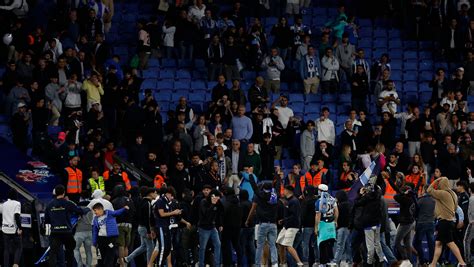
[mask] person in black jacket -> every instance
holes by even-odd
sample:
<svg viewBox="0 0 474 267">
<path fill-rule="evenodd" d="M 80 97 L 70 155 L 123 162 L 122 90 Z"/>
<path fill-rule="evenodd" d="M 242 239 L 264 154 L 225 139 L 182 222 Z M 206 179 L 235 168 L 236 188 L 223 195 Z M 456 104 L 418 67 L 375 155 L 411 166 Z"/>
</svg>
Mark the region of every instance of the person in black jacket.
<svg viewBox="0 0 474 267">
<path fill-rule="evenodd" d="M 350 201 L 349 203 L 348 197 L 346 192 L 341 190 L 336 193 L 336 197 L 338 210 L 337 227 L 337 231 L 336 250 L 333 262 L 340 265 L 341 261 L 345 261 L 347 264 L 352 262 L 351 250 L 350 245 L 350 234 L 349 225 L 351 218 L 350 216 L 352 212 L 352 205 Z"/>
<path fill-rule="evenodd" d="M 252 204 L 249 200 L 249 195 L 247 190 L 244 189 L 239 191 L 240 205 L 242 212 L 242 216 L 240 234 L 240 238 L 239 242 L 240 244 L 241 256 L 247 259 L 246 265 L 249 266 L 253 265 L 255 262 L 255 225 L 254 221 L 247 223 L 247 218 L 248 218 L 252 208 Z M 242 264 L 246 264 L 243 261 Z"/>
<path fill-rule="evenodd" d="M 160 109 L 155 101 L 151 101 L 151 102 L 147 104 L 147 111 L 145 115 L 144 126 L 144 141 L 150 148 L 159 151 L 163 146 L 163 121 L 162 117 L 160 113 Z"/>
<path fill-rule="evenodd" d="M 54 189 L 53 193 L 56 197 L 47 205 L 45 213 L 45 234 L 50 236 L 50 254 L 48 263 L 50 267 L 57 267 L 57 257 L 62 246 L 64 245 L 65 251 L 66 267 L 73 267 L 75 263 L 74 255 L 75 241 L 73 235 L 73 226 L 71 223 L 70 219 L 72 215 L 82 215 L 90 212 L 90 208 L 82 209 L 72 202 L 65 198 L 65 187 L 62 185 L 57 185 Z"/>
<path fill-rule="evenodd" d="M 397 229 L 397 234 L 395 240 L 395 245 L 398 252 L 402 260 L 407 260 L 411 259 L 411 254 L 414 235 L 412 234 L 415 227 L 416 195 L 413 184 L 408 183 L 400 189 L 393 185 L 391 186 L 399 193 L 394 196 L 394 200 L 398 202 L 400 206 L 399 225 Z"/>
<path fill-rule="evenodd" d="M 219 236 L 218 229 L 222 232 L 222 204 L 220 200 L 220 192 L 214 188 L 211 192 L 209 196 L 201 200 L 199 208 L 199 219 L 198 223 L 199 243 L 199 267 L 205 267 L 205 254 L 207 247 L 209 239 L 210 240 L 214 249 L 214 266 L 220 266 L 221 258 L 221 242 Z"/>
<path fill-rule="evenodd" d="M 367 96 L 369 93 L 369 82 L 368 77 L 363 65 L 357 65 L 356 72 L 352 76 L 351 90 L 352 96 L 352 108 L 358 111 L 367 111 L 367 103 L 366 105 Z"/>
<path fill-rule="evenodd" d="M 128 263 L 136 257 L 140 255 L 146 251 L 146 262 L 148 262 L 153 251 L 154 245 L 152 240 L 157 236 L 153 229 L 155 223 L 152 208 L 151 201 L 155 199 L 158 196 L 155 188 L 149 188 L 145 187 L 143 195 L 137 210 L 138 228 L 138 233 L 140 236 L 140 246 L 135 249 L 132 253 L 124 258 L 125 263 Z"/>
<path fill-rule="evenodd" d="M 241 248 L 239 244 L 239 239 L 241 227 L 241 223 L 243 215 L 242 208 L 239 200 L 232 187 L 226 187 L 224 190 L 225 197 L 223 202 L 222 200 L 223 210 L 223 219 L 222 242 L 222 251 L 223 263 L 224 267 L 232 266 L 232 247 L 236 252 L 237 256 L 238 266 L 243 266 L 242 261 Z"/>
<path fill-rule="evenodd" d="M 272 180 L 275 174 L 274 163 L 276 152 L 275 146 L 272 140 L 272 137 L 270 133 L 267 132 L 263 134 L 263 142 L 260 147 L 260 153 L 262 169 L 261 180 Z"/>
<path fill-rule="evenodd" d="M 260 222 L 257 234 L 257 243 L 255 259 L 255 264 L 260 265 L 262 261 L 263 251 L 264 251 L 265 241 L 268 241 L 271 262 L 272 266 L 278 263 L 278 258 L 276 245 L 277 231 L 277 203 L 278 197 L 273 187 L 272 189 L 272 183 L 265 182 L 260 189 L 257 185 L 253 174 L 249 180 L 254 192 L 254 197 L 251 211 L 249 213 L 245 225 L 251 225 L 253 221 L 253 215 L 256 214 L 256 221 Z"/>
<path fill-rule="evenodd" d="M 284 191 L 285 200 L 284 214 L 284 218 L 278 222 L 283 225 L 283 229 L 279 233 L 276 243 L 281 246 L 284 247 L 297 263 L 297 266 L 303 266 L 303 264 L 299 257 L 297 252 L 293 246 L 294 240 L 298 232 L 301 225 L 301 207 L 299 201 L 294 194 L 294 187 L 290 185 L 286 185 Z"/>
<path fill-rule="evenodd" d="M 373 264 L 375 260 L 374 256 L 376 253 L 380 262 L 383 262 L 384 258 L 380 241 L 380 225 L 382 221 L 381 193 L 379 188 L 370 184 L 368 184 L 360 189 L 359 195 L 354 204 L 354 210 L 357 216 L 353 216 L 353 224 L 358 231 L 362 231 L 365 236 L 365 241 L 367 248 L 367 264 Z M 360 245 L 353 240 L 352 247 L 354 253 L 358 253 Z M 353 262 L 357 262 L 355 258 Z"/>
<path fill-rule="evenodd" d="M 314 228 L 315 222 L 315 211 L 314 207 L 317 199 L 316 192 L 315 188 L 311 185 L 307 185 L 304 190 L 303 194 L 304 198 L 301 204 L 301 211 L 302 233 L 302 241 L 301 245 L 302 251 L 302 260 L 304 264 L 309 264 L 310 248 L 313 248 L 314 256 L 314 261 L 319 262 L 318 258 L 319 258 L 318 248 L 315 244 Z"/>
<path fill-rule="evenodd" d="M 119 254 L 119 260 L 121 267 L 126 265 L 124 258 L 128 256 L 128 248 L 131 244 L 132 228 L 132 220 L 135 215 L 135 208 L 134 204 L 130 198 L 129 198 L 124 186 L 122 185 L 115 185 L 112 196 L 114 197 L 111 202 L 115 210 L 118 210 L 126 206 L 130 207 L 126 212 L 121 215 L 116 217 L 118 227 L 118 231 L 119 235 L 117 238 L 117 242 Z"/>
</svg>

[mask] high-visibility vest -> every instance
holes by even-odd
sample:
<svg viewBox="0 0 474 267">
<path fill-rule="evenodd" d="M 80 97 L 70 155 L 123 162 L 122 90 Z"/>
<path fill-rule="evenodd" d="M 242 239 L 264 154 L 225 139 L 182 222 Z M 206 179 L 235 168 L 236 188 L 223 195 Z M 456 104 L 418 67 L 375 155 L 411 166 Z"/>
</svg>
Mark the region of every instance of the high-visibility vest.
<svg viewBox="0 0 474 267">
<path fill-rule="evenodd" d="M 324 174 L 325 176 L 328 171 L 328 169 L 324 168 L 320 170 L 319 170 L 313 177 L 309 171 L 303 176 L 302 175 L 300 179 L 300 183 L 301 191 L 303 192 L 305 188 L 306 185 L 310 185 L 314 187 L 317 187 L 322 183 Z"/>
<path fill-rule="evenodd" d="M 94 178 L 90 178 L 89 180 L 89 184 L 91 188 L 91 192 L 93 192 L 98 189 L 105 191 L 105 187 L 104 178 L 101 176 L 99 176 L 97 182 Z"/>
<path fill-rule="evenodd" d="M 131 189 L 131 185 L 130 181 L 126 172 L 121 172 L 121 174 L 118 174 L 121 176 L 124 183 L 127 191 L 129 191 Z M 107 181 L 109 179 L 110 175 L 110 171 L 105 171 L 103 176 L 105 181 Z"/>
<path fill-rule="evenodd" d="M 390 184 L 388 180 L 386 179 L 384 180 L 386 187 L 384 197 L 385 199 L 389 200 L 393 200 L 395 195 L 397 194 L 397 193 Z"/>
<path fill-rule="evenodd" d="M 78 194 L 82 193 L 82 171 L 77 168 L 75 170 L 71 167 L 66 167 L 65 170 L 67 171 L 68 175 L 68 179 L 67 183 L 66 192 L 69 194 Z"/>
<path fill-rule="evenodd" d="M 167 178 L 159 174 L 157 174 L 154 179 L 154 187 L 158 189 L 162 187 L 166 184 L 165 181 L 166 179 Z"/>
<path fill-rule="evenodd" d="M 406 183 L 410 183 L 414 184 L 415 188 L 417 186 L 419 182 L 421 183 L 420 186 L 419 191 L 421 194 L 421 190 L 425 183 L 424 178 L 420 175 L 422 174 L 410 174 L 405 177 L 405 181 Z M 420 180 L 421 178 L 421 182 Z"/>
</svg>

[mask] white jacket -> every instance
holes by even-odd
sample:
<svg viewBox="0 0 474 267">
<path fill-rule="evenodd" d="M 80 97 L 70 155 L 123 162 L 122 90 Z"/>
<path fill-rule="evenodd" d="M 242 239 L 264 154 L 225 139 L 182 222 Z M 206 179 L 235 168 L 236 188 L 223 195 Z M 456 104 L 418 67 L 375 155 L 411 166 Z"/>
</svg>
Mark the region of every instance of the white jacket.
<svg viewBox="0 0 474 267">
<path fill-rule="evenodd" d="M 334 76 L 337 81 L 339 81 L 338 73 L 340 66 L 338 61 L 336 57 L 334 56 L 330 58 L 326 56 L 324 56 L 321 61 L 322 71 L 322 81 L 330 81 L 332 76 Z"/>
</svg>

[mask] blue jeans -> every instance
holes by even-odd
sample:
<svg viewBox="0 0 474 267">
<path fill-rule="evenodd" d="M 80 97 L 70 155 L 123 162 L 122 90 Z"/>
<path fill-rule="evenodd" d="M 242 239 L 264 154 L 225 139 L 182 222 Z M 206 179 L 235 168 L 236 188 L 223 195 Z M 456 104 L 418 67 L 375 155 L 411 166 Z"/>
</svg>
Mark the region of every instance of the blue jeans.
<svg viewBox="0 0 474 267">
<path fill-rule="evenodd" d="M 154 245 L 152 240 L 147 238 L 147 231 L 146 227 L 142 226 L 138 226 L 138 233 L 140 237 L 140 246 L 133 251 L 130 255 L 126 257 L 128 262 L 129 262 L 146 251 L 147 263 L 153 251 Z"/>
<path fill-rule="evenodd" d="M 276 224 L 270 223 L 261 223 L 259 226 L 257 236 L 257 244 L 255 264 L 260 267 L 262 258 L 265 241 L 267 241 L 270 249 L 270 253 L 271 261 L 272 265 L 278 263 L 276 244 L 277 232 L 277 228 Z"/>
<path fill-rule="evenodd" d="M 205 254 L 207 246 L 209 239 L 211 240 L 214 250 L 214 266 L 220 266 L 221 254 L 221 242 L 219 238 L 219 234 L 216 228 L 214 228 L 210 230 L 199 228 L 198 233 L 199 231 L 199 267 L 204 267 L 205 265 Z"/>
<path fill-rule="evenodd" d="M 420 223 L 416 225 L 415 231 L 415 233 L 416 231 L 414 244 L 415 248 L 418 252 L 419 257 L 420 261 L 419 263 L 429 263 L 431 258 L 433 258 L 434 250 L 434 236 L 435 228 L 434 223 Z M 428 244 L 429 258 L 430 259 L 425 259 L 422 247 L 422 242 L 423 238 L 426 238 Z"/>
<path fill-rule="evenodd" d="M 92 232 L 88 231 L 84 232 L 76 232 L 74 236 L 74 238 L 76 242 L 76 246 L 74 250 L 74 257 L 76 261 L 77 265 L 82 267 L 84 265 L 80 252 L 80 248 L 84 243 L 84 247 L 86 256 L 86 260 L 85 265 L 89 267 L 90 266 L 92 266 Z"/>
<path fill-rule="evenodd" d="M 344 260 L 348 263 L 352 263 L 352 252 L 351 248 L 350 231 L 347 227 L 342 227 L 337 230 L 336 249 L 334 260 L 335 263 L 340 264 L 340 262 Z"/>
<path fill-rule="evenodd" d="M 380 241 L 383 253 L 387 259 L 388 263 L 391 264 L 397 261 L 397 259 L 394 255 L 392 249 L 388 246 L 386 242 L 385 233 L 381 233 Z"/>
<path fill-rule="evenodd" d="M 255 244 L 255 228 L 251 227 L 252 228 L 241 228 L 240 235 L 240 241 L 242 256 L 245 255 L 247 260 L 247 266 L 251 266 L 255 261 L 255 255 L 256 251 Z"/>
<path fill-rule="evenodd" d="M 301 260 L 305 263 L 309 262 L 310 251 L 310 247 L 313 248 L 314 254 L 314 260 L 315 262 L 319 262 L 319 252 L 315 238 L 314 232 L 314 228 L 310 227 L 305 227 L 307 228 L 303 228 L 302 235 L 302 258 Z"/>
</svg>

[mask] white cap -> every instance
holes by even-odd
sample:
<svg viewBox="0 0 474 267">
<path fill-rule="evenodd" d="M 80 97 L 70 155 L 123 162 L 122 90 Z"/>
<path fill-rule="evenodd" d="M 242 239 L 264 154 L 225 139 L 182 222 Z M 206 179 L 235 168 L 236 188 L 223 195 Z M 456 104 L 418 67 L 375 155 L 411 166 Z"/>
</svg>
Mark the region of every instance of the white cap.
<svg viewBox="0 0 474 267">
<path fill-rule="evenodd" d="M 105 192 L 101 191 L 103 190 L 97 189 L 92 193 L 92 199 L 96 199 L 101 198 L 104 196 L 105 196 Z"/>
<path fill-rule="evenodd" d="M 464 73 L 464 68 L 462 67 L 457 68 L 458 71 L 463 71 Z"/>
<path fill-rule="evenodd" d="M 18 103 L 17 107 L 20 108 L 24 107 L 27 105 L 25 103 L 21 102 L 19 103 Z"/>
<path fill-rule="evenodd" d="M 320 184 L 318 187 L 318 190 L 321 191 L 327 192 L 328 190 L 328 186 L 324 184 Z"/>
</svg>

